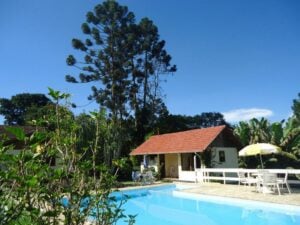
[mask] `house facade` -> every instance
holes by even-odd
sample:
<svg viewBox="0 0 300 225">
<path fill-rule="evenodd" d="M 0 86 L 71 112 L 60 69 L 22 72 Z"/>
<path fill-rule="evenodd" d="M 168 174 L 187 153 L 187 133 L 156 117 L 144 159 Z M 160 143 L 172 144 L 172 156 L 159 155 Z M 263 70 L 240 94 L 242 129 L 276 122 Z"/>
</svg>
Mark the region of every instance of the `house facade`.
<svg viewBox="0 0 300 225">
<path fill-rule="evenodd" d="M 146 141 L 131 152 L 131 155 L 139 155 L 143 156 L 143 161 L 141 164 L 141 171 L 146 167 L 152 167 L 157 171 L 161 171 L 162 177 L 173 178 L 177 178 L 184 181 L 195 181 L 195 169 L 200 168 L 238 168 L 238 150 L 241 146 L 239 140 L 233 135 L 233 131 L 229 128 L 225 126 L 216 126 L 207 128 L 199 129 L 153 136 Z"/>
</svg>

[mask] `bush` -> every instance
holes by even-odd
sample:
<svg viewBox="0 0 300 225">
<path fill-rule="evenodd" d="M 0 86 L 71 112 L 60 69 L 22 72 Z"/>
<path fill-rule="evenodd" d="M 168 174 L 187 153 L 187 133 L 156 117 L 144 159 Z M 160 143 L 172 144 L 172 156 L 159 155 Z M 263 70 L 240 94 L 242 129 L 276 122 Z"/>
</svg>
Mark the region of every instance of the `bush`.
<svg viewBox="0 0 300 225">
<path fill-rule="evenodd" d="M 0 142 L 0 160 L 1 164 L 0 175 L 0 225 L 5 224 L 47 224 L 81 225 L 85 224 L 87 220 L 94 219 L 95 225 L 106 225 L 115 224 L 117 220 L 122 219 L 128 220 L 128 224 L 134 224 L 134 216 L 126 216 L 122 208 L 124 201 L 116 201 L 116 199 L 109 197 L 116 182 L 116 177 L 111 173 L 111 169 L 103 164 L 98 164 L 96 161 L 97 147 L 92 151 L 92 155 L 88 160 L 83 157 L 89 146 L 79 152 L 76 147 L 78 131 L 78 127 L 71 113 L 64 113 L 67 107 L 57 104 L 62 100 L 66 99 L 69 95 L 58 92 L 50 89 L 50 94 L 56 103 L 56 108 L 55 117 L 50 119 L 55 122 L 55 129 L 51 131 L 42 131 L 38 129 L 28 138 L 22 129 L 14 127 L 8 129 L 17 139 L 20 142 L 24 143 L 24 147 L 19 153 L 14 155 L 10 153 L 14 146 L 8 146 Z M 51 166 L 51 157 L 55 157 L 57 162 L 56 166 Z M 94 137 L 98 138 L 99 134 Z"/>
</svg>

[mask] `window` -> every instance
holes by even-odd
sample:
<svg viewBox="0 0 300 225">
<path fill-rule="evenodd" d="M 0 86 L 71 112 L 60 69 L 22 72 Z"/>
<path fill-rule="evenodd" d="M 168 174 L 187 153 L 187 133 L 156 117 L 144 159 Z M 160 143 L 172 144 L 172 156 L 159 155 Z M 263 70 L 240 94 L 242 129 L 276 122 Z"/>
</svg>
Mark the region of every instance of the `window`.
<svg viewBox="0 0 300 225">
<path fill-rule="evenodd" d="M 225 151 L 219 151 L 219 162 L 225 162 Z"/>
</svg>

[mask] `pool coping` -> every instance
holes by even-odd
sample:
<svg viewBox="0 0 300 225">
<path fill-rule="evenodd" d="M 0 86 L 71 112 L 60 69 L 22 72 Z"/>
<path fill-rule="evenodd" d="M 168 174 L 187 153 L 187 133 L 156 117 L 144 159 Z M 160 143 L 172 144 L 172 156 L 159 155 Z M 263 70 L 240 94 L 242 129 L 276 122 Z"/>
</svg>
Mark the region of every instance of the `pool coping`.
<svg viewBox="0 0 300 225">
<path fill-rule="evenodd" d="M 178 197 L 207 201 L 215 203 L 244 207 L 250 210 L 259 209 L 265 209 L 267 208 L 268 210 L 280 212 L 284 211 L 285 212 L 294 214 L 295 213 L 299 213 L 300 215 L 300 206 L 287 204 L 282 204 L 264 201 L 261 201 L 245 199 L 232 197 L 228 197 L 204 194 L 186 192 L 183 190 L 179 190 L 181 191 L 173 191 L 173 196 Z"/>
<path fill-rule="evenodd" d="M 172 185 L 178 185 L 175 183 L 153 183 L 153 184 L 138 186 L 134 186 L 119 188 L 115 190 L 118 191 L 123 191 L 132 190 L 139 189 L 137 190 L 144 189 L 145 189 L 153 187 L 167 186 Z"/>
<path fill-rule="evenodd" d="M 188 183 L 179 183 L 161 183 L 141 186 L 127 187 L 118 189 L 119 192 L 126 191 L 140 190 L 166 186 L 173 186 L 171 185 L 180 186 L 184 186 L 185 188 L 178 190 L 172 191 L 172 195 L 175 197 L 179 197 L 196 200 L 201 200 L 221 204 L 231 205 L 236 206 L 243 207 L 250 210 L 261 209 L 265 209 L 282 213 L 283 211 L 286 213 L 296 214 L 294 213 L 300 214 L 300 206 L 296 205 L 276 203 L 266 201 L 262 201 L 252 200 L 235 197 L 222 196 L 206 194 L 187 192 L 184 190 L 195 188 L 195 185 Z"/>
</svg>

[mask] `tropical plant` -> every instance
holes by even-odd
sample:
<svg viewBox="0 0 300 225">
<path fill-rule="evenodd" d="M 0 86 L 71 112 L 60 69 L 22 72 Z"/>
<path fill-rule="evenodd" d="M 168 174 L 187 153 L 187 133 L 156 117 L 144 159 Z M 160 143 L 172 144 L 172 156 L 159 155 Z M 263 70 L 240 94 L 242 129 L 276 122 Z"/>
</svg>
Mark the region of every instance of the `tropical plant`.
<svg viewBox="0 0 300 225">
<path fill-rule="evenodd" d="M 115 183 L 115 176 L 111 174 L 111 169 L 105 165 L 96 162 L 98 147 L 97 143 L 102 134 L 100 130 L 96 130 L 95 140 L 89 143 L 91 146 L 81 146 L 81 151 L 78 151 L 77 145 L 79 130 L 79 126 L 75 123 L 74 116 L 68 113 L 64 113 L 65 107 L 60 107 L 60 102 L 69 98 L 69 95 L 49 88 L 50 95 L 55 103 L 56 114 L 52 121 L 56 122 L 54 130 L 44 130 L 39 128 L 28 138 L 21 128 L 13 127 L 6 129 L 15 136 L 18 141 L 23 143 L 24 147 L 20 150 L 18 154 L 10 154 L 14 146 L 5 144 L 2 140 L 0 146 L 0 160 L 1 164 L 0 173 L 0 224 L 47 224 L 55 225 L 59 224 L 72 225 L 82 225 L 92 218 L 94 224 L 108 225 L 115 224 L 120 219 L 128 220 L 128 224 L 133 224 L 134 217 L 125 215 L 122 207 L 124 200 L 118 201 L 110 195 Z M 88 158 L 84 157 L 90 147 L 92 150 L 92 157 Z M 57 165 L 52 165 L 55 160 Z"/>
<path fill-rule="evenodd" d="M 238 137 L 239 137 L 240 140 L 243 146 L 247 146 L 250 142 L 250 128 L 248 123 L 244 121 L 240 121 L 238 124 L 238 125 L 235 126 L 234 130 L 234 134 Z"/>
<path fill-rule="evenodd" d="M 259 120 L 255 118 L 252 119 L 248 122 L 241 122 L 236 126 L 234 130 L 235 134 L 239 137 L 241 141 L 244 146 L 251 144 L 260 143 L 270 143 L 279 146 L 284 151 L 279 155 L 275 155 L 269 159 L 271 166 L 282 167 L 296 167 L 299 165 L 300 157 L 300 127 L 293 125 L 295 124 L 294 117 L 290 117 L 287 122 L 283 122 L 285 121 L 271 123 L 267 119 L 263 118 Z"/>
</svg>

